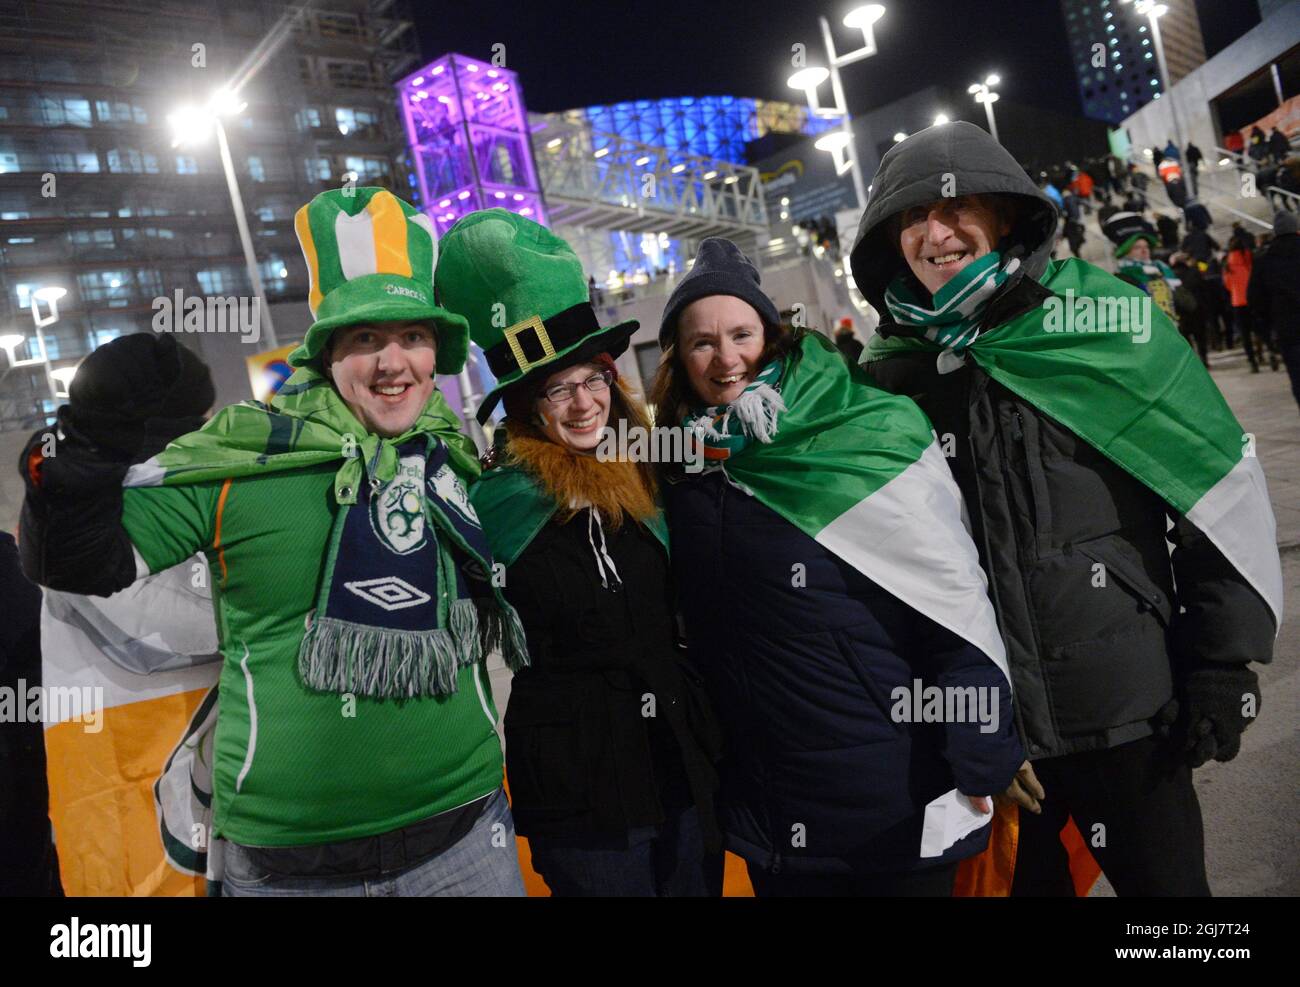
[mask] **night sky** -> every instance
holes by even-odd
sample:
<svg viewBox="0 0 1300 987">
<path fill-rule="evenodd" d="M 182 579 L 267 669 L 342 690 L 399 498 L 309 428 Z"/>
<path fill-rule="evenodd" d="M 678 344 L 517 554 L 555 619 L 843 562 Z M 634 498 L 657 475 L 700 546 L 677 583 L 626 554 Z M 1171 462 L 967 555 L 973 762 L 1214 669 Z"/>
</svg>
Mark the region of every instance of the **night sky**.
<svg viewBox="0 0 1300 987">
<path fill-rule="evenodd" d="M 416 17 L 423 49 L 431 59 L 449 50 L 487 59 L 495 42 L 506 44 L 506 66 L 520 73 L 528 108 L 542 112 L 627 100 L 689 95 L 726 94 L 802 101 L 802 95 L 786 88 L 792 43 L 804 42 L 813 61 L 822 64 L 818 12 L 829 16 L 840 51 L 860 45 L 861 34 L 841 26 L 842 15 L 862 0 L 750 0 L 744 3 L 703 0 L 662 0 L 652 3 L 506 0 L 493 4 L 417 4 Z M 850 109 L 858 114 L 935 82 L 961 88 L 995 70 L 1002 75 L 1005 98 L 1077 116 L 1081 109 L 1067 48 L 1063 15 L 1058 0 L 892 0 L 876 29 L 879 54 L 843 70 Z M 1259 19 L 1255 0 L 1197 0 L 1206 10 L 1207 48 L 1246 10 Z"/>
</svg>

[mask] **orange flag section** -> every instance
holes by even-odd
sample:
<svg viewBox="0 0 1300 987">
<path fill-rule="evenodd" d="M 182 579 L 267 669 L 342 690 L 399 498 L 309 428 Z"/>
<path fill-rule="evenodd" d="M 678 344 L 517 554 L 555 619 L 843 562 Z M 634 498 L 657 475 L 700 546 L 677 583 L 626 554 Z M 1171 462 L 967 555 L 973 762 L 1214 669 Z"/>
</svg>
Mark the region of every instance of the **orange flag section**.
<svg viewBox="0 0 1300 987">
<path fill-rule="evenodd" d="M 179 872 L 169 865 L 164 855 L 153 790 L 169 755 L 180 739 L 207 690 L 201 689 L 103 709 L 102 731 L 87 734 L 81 722 L 58 723 L 45 731 L 50 797 L 50 816 L 55 832 L 63 886 L 68 896 L 204 896 L 205 877 Z M 160 729 L 161 724 L 175 724 L 175 729 Z"/>
<path fill-rule="evenodd" d="M 996 800 L 996 810 L 988 847 L 983 853 L 961 862 L 958 868 L 954 889 L 954 897 L 1007 897 L 1011 893 L 1019 831 L 1018 806 Z M 1070 870 L 1076 896 L 1086 897 L 1102 872 L 1071 817 L 1059 835 L 1068 853 Z"/>
</svg>

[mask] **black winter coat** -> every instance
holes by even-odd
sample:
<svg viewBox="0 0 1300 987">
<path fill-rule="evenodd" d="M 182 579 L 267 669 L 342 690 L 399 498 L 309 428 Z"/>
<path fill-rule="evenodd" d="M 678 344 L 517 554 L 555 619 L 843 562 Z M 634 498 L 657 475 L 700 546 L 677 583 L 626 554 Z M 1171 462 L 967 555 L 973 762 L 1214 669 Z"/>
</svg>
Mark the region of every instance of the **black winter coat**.
<svg viewBox="0 0 1300 987">
<path fill-rule="evenodd" d="M 1203 661 L 1268 660 L 1275 630 L 1268 606 L 1197 528 L 1174 515 L 1161 498 L 1074 434 L 988 377 L 973 362 L 941 378 L 932 353 L 868 363 L 867 372 L 886 389 L 914 397 L 942 436 L 953 436 L 951 466 L 968 508 L 1011 663 L 1017 710 L 1030 759 L 1116 746 L 1152 734 L 1151 718 L 1172 698 L 1177 671 Z M 1028 281 L 1001 302 L 1007 306 L 994 324 L 1002 324 L 1041 302 L 1041 286 Z M 1178 522 L 1166 537 L 1167 518 Z"/>
<path fill-rule="evenodd" d="M 1274 239 L 1263 252 L 1255 258 L 1248 288 L 1248 304 L 1256 325 L 1274 333 L 1278 347 L 1300 344 L 1300 234 L 1285 234 Z"/>
<path fill-rule="evenodd" d="M 927 804 L 955 788 L 972 796 L 1003 792 L 1024 756 L 1015 733 L 1006 678 L 979 649 L 909 607 L 841 560 L 782 517 L 714 472 L 665 483 L 676 576 L 690 649 L 704 675 L 729 742 L 721 770 L 720 816 L 729 849 L 763 868 L 796 872 L 899 872 L 951 862 L 978 853 L 987 845 L 988 825 L 960 839 L 938 857 L 919 857 Z M 901 723 L 892 716 L 896 689 L 913 690 L 917 678 L 926 686 L 974 686 L 996 702 L 996 730 L 981 732 L 977 722 Z"/>
<path fill-rule="evenodd" d="M 506 755 L 515 824 L 519 834 L 580 840 L 590 836 L 616 840 L 634 829 L 662 824 L 666 810 L 697 804 L 708 842 L 720 846 L 713 805 L 721 738 L 700 677 L 677 643 L 670 564 L 663 546 L 642 526 L 627 520 L 615 533 L 605 523 L 604 538 L 622 584 L 607 576 L 611 588 L 602 586 L 589 536 L 586 509 L 564 524 L 553 518 L 507 570 L 503 591 L 523 622 L 532 664 L 515 675 L 505 717 Z"/>
</svg>

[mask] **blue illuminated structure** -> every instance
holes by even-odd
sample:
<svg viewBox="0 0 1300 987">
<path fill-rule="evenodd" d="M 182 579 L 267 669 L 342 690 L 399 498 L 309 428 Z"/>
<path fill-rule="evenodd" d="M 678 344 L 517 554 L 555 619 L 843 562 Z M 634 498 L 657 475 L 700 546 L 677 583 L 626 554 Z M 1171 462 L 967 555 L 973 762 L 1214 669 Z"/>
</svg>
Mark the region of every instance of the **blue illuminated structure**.
<svg viewBox="0 0 1300 987">
<path fill-rule="evenodd" d="M 782 102 L 724 95 L 632 101 L 571 111 L 563 115 L 584 117 L 593 129 L 676 151 L 708 156 L 739 163 L 745 160 L 744 144 L 772 132 L 814 135 L 838 126 L 838 120 L 814 119 L 805 107 Z"/>
</svg>

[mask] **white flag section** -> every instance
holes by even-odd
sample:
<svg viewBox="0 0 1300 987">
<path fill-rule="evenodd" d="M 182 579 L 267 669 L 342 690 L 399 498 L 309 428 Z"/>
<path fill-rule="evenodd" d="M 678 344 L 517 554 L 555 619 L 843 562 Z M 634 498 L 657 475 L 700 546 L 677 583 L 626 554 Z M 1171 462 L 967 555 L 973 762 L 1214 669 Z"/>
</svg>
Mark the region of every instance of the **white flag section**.
<svg viewBox="0 0 1300 987">
<path fill-rule="evenodd" d="M 1283 609 L 1283 582 L 1276 536 L 1276 522 L 1267 489 L 1264 473 L 1257 456 L 1243 456 L 1225 476 L 1201 496 L 1186 514 L 1187 519 L 1199 528 L 1263 598 L 1273 613 L 1278 632 L 1281 628 Z"/>
<path fill-rule="evenodd" d="M 980 648 L 999 668 L 1011 686 L 1005 649 L 987 593 L 987 579 L 979 563 L 977 549 L 963 522 L 963 499 L 936 439 L 914 463 L 826 526 L 815 537 L 819 543 L 922 614 Z"/>
<path fill-rule="evenodd" d="M 217 704 L 215 684 L 222 668 L 205 561 L 199 556 L 147 578 L 105 599 L 47 591 L 42 616 L 43 680 L 56 695 L 83 696 L 81 707 L 94 706 L 93 718 L 77 717 L 75 704 L 60 703 L 74 714 L 51 716 L 45 724 L 50 806 L 64 889 L 70 896 L 199 895 L 204 894 L 211 808 L 211 749 Z"/>
</svg>

